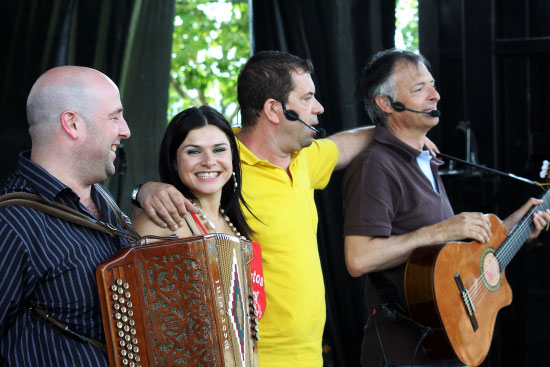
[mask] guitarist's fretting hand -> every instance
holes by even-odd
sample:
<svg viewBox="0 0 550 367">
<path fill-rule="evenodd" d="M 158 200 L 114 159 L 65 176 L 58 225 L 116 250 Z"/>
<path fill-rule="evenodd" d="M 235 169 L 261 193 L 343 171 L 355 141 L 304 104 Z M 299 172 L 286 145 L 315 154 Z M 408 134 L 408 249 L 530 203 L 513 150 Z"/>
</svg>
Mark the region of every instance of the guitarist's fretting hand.
<svg viewBox="0 0 550 367">
<path fill-rule="evenodd" d="M 544 202 L 542 200 L 531 198 L 523 205 L 517 210 L 505 219 L 503 223 L 507 231 L 509 233 L 512 229 L 531 208 L 532 206 L 541 204 Z M 535 228 L 535 231 L 533 231 L 529 238 L 530 239 L 536 238 L 540 234 L 541 230 L 545 228 L 550 222 L 550 210 L 546 209 L 548 210 L 542 211 L 543 210 L 538 211 L 533 214 L 533 224 Z"/>
</svg>

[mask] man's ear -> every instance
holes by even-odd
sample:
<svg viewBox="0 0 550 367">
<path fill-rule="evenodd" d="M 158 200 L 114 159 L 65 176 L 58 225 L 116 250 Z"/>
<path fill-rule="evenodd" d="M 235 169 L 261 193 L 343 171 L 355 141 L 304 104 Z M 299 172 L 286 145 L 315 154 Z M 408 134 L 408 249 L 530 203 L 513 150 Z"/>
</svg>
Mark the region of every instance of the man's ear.
<svg viewBox="0 0 550 367">
<path fill-rule="evenodd" d="M 60 117 L 61 128 L 74 140 L 78 138 L 81 128 L 81 120 L 77 113 L 69 110 L 64 110 Z"/>
<path fill-rule="evenodd" d="M 389 97 L 384 95 L 376 95 L 374 100 L 379 109 L 386 113 L 390 113 L 393 111 L 393 107 L 391 106 L 391 102 Z"/>
<path fill-rule="evenodd" d="M 280 120 L 279 114 L 282 110 L 282 108 L 281 103 L 271 97 L 264 102 L 263 108 L 263 112 L 268 120 L 273 123 L 278 125 L 281 121 Z"/>
</svg>

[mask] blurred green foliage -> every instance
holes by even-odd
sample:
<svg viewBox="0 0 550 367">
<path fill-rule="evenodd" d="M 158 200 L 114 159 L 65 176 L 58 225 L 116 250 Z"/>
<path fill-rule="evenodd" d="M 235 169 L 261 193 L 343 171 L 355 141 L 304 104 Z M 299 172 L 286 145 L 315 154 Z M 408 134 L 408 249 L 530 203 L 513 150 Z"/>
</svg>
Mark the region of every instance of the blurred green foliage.
<svg viewBox="0 0 550 367">
<path fill-rule="evenodd" d="M 209 105 L 220 111 L 231 123 L 238 113 L 237 94 L 237 79 L 239 71 L 250 55 L 248 1 L 177 0 L 176 5 L 176 15 L 174 21 L 171 76 L 168 118 L 170 119 L 181 110 L 194 106 Z"/>
<path fill-rule="evenodd" d="M 418 0 L 396 0 L 396 47 L 405 49 L 417 52 L 419 47 L 418 28 Z"/>
</svg>

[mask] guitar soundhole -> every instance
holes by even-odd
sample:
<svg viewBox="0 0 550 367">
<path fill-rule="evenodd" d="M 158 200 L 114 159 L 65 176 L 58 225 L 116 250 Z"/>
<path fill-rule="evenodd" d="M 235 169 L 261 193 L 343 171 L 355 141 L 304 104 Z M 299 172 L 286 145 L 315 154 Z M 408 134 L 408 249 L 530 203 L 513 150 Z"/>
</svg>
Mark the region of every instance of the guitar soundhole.
<svg viewBox="0 0 550 367">
<path fill-rule="evenodd" d="M 493 251 L 484 253 L 482 261 L 482 269 L 483 279 L 486 286 L 489 290 L 493 291 L 497 290 L 501 281 L 501 277 L 500 266 L 498 260 L 495 255 Z"/>
</svg>

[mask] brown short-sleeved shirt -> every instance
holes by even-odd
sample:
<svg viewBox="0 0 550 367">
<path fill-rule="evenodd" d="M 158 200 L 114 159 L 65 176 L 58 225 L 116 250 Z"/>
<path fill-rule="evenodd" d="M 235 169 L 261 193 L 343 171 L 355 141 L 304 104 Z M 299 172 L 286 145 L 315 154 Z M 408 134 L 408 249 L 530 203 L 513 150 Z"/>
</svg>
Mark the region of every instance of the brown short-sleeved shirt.
<svg viewBox="0 0 550 367">
<path fill-rule="evenodd" d="M 383 127 L 376 127 L 373 143 L 353 160 L 348 167 L 343 180 L 344 209 L 345 213 L 344 235 L 382 236 L 386 237 L 408 233 L 419 228 L 440 222 L 454 215 L 437 168 L 442 162 L 432 159 L 430 165 L 439 193 L 434 190 L 431 183 L 421 170 L 416 160 L 420 152 L 398 139 Z M 401 365 L 411 364 L 420 333 L 404 321 L 391 321 L 380 313 L 370 318 L 366 325 L 361 358 L 364 366 L 379 366 L 384 360 L 384 353 L 388 364 Z M 404 264 L 391 269 L 367 275 L 366 298 L 369 315 L 384 302 L 397 302 L 406 310 L 403 284 Z M 429 363 L 420 347 L 415 359 L 415 363 Z M 383 353 L 379 342 L 374 321 L 383 345 Z"/>
</svg>

